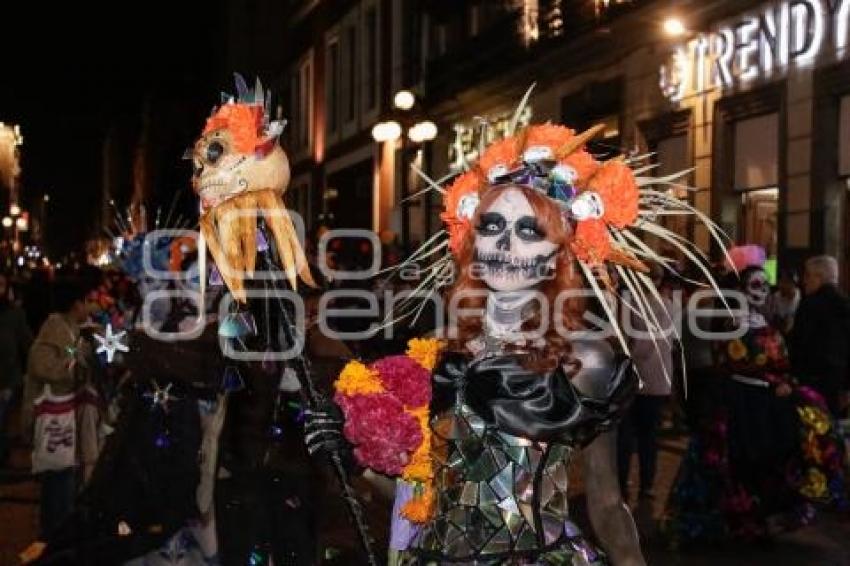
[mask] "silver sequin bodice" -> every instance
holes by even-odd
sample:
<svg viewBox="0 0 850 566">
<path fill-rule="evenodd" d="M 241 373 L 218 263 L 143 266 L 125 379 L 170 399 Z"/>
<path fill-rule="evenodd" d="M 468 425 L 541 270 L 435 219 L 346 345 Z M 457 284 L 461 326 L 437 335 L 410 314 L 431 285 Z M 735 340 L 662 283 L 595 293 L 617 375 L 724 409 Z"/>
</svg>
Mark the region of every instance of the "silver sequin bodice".
<svg viewBox="0 0 850 566">
<path fill-rule="evenodd" d="M 501 555 L 538 554 L 563 540 L 568 517 L 567 487 L 568 483 L 567 464 L 572 449 L 562 444 L 546 444 L 507 434 L 485 424 L 471 409 L 459 401 L 458 406 L 432 418 L 432 450 L 435 466 L 435 484 L 438 499 L 435 517 L 421 529 L 413 545 L 417 553 L 429 560 L 451 559 L 455 561 L 496 559 Z"/>
</svg>

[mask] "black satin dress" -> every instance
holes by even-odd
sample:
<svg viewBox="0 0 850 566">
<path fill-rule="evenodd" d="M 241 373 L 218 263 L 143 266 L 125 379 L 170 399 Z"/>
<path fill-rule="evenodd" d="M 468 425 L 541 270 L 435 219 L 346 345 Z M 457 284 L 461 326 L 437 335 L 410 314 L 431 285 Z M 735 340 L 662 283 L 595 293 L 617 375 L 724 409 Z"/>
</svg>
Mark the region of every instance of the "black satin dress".
<svg viewBox="0 0 850 566">
<path fill-rule="evenodd" d="M 571 378 L 562 367 L 541 375 L 523 367 L 517 354 L 500 354 L 477 359 L 458 353 L 446 353 L 434 371 L 431 411 L 432 455 L 435 465 L 435 486 L 438 498 L 436 515 L 416 532 L 402 561 L 406 563 L 569 563 L 570 557 L 580 554 L 589 564 L 600 560 L 569 519 L 567 495 L 567 467 L 571 454 L 616 424 L 637 389 L 637 379 L 628 360 L 615 358 L 606 343 L 586 343 L 575 348 L 574 354 L 582 366 Z M 575 386 L 578 381 L 592 382 L 595 396 L 588 396 Z"/>
</svg>

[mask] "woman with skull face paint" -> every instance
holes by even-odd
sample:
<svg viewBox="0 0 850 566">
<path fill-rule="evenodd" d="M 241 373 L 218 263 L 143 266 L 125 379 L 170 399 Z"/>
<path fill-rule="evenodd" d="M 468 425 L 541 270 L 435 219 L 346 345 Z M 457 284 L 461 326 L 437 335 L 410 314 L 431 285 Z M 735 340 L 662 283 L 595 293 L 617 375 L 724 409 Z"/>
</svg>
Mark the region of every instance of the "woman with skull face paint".
<svg viewBox="0 0 850 566">
<path fill-rule="evenodd" d="M 760 262 L 739 264 L 739 291 L 746 300 L 745 314 L 730 322 L 729 328 L 740 336 L 717 344 L 715 355 L 720 374 L 716 385 L 716 403 L 698 423 L 671 496 L 668 528 L 671 535 L 680 542 L 696 539 L 762 538 L 805 524 L 813 518 L 812 502 L 829 502 L 843 498 L 843 480 L 840 464 L 840 453 L 823 400 L 812 390 L 797 386 L 788 374 L 790 364 L 781 332 L 767 322 L 763 313 L 769 292 L 767 277 Z M 733 258 L 739 256 L 734 249 L 729 251 Z"/>
<path fill-rule="evenodd" d="M 412 346 L 407 355 L 384 359 L 368 366 L 352 362 L 335 385 L 346 427 L 334 409 L 309 415 L 305 428 L 310 452 L 339 445 L 344 432 L 359 463 L 388 475 L 400 475 L 392 521 L 390 563 L 407 564 L 644 564 L 634 523 L 621 497 L 616 470 L 615 428 L 639 385 L 628 358 L 618 355 L 607 341 L 584 333 L 582 296 L 596 296 L 605 315 L 613 318 L 601 286 L 610 285 L 607 275 L 609 265 L 631 290 L 644 289 L 646 267 L 636 256 L 653 257 L 628 243 L 638 239 L 627 231 L 639 218 L 640 185 L 624 161 L 598 163 L 583 147 L 600 129 L 579 134 L 560 126 L 534 126 L 490 146 L 473 169 L 457 178 L 445 193 L 449 257 L 435 263 L 434 272 L 454 264 L 456 277 L 448 296 L 451 334 L 438 354 L 424 355 Z M 567 507 L 568 465 L 576 456 L 584 461 L 583 474 L 591 522 L 604 553 L 587 541 L 570 518 Z M 424 406 L 409 402 L 414 369 L 402 378 L 400 368 L 413 366 L 430 370 L 430 401 Z M 408 438 L 418 435 L 398 432 L 412 418 L 422 419 L 422 435 L 414 453 L 407 446 L 392 451 L 393 435 Z M 392 417 L 397 424 L 388 431 L 362 424 Z M 652 202 L 663 209 L 664 194 Z"/>
<path fill-rule="evenodd" d="M 634 231 L 654 234 L 682 250 L 680 242 L 656 220 L 669 208 L 688 214 L 682 203 L 651 187 L 660 180 L 636 176 L 625 159 L 599 163 L 584 147 L 601 130 L 600 126 L 579 134 L 563 126 L 533 125 L 488 146 L 473 167 L 443 190 L 447 242 L 435 237 L 407 261 L 437 256 L 424 280 L 438 280 L 454 268 L 455 279 L 447 295 L 449 322 L 446 341 L 411 341 L 407 353 L 370 364 L 351 362 L 337 378 L 335 402 L 341 407 L 312 412 L 304 426 L 310 453 L 349 443 L 359 464 L 386 475 L 398 477 L 390 544 L 390 564 L 644 564 L 634 523 L 621 497 L 616 467 L 615 428 L 639 385 L 628 358 L 618 355 L 605 339 L 585 331 L 582 296 L 594 296 L 606 320 L 598 321 L 629 351 L 606 291 L 614 291 L 608 272 L 610 268 L 634 296 L 632 306 L 655 338 L 658 326 L 647 320 L 656 291 L 640 258 L 670 266 L 672 261 L 651 251 Z M 586 541 L 567 511 L 568 462 L 581 457 L 589 517 L 604 554 Z"/>
<path fill-rule="evenodd" d="M 581 300 L 564 298 L 585 287 L 568 246 L 574 234 L 557 204 L 528 185 L 497 185 L 482 193 L 473 237 L 468 238 L 458 255 L 459 277 L 450 295 L 462 313 L 476 313 L 458 318 L 458 336 L 449 342 L 446 353 L 435 371 L 431 407 L 433 428 L 448 452 L 445 473 L 459 473 L 468 484 L 478 482 L 481 525 L 474 518 L 466 525 L 467 541 L 453 547 L 440 541 L 443 524 L 467 504 L 462 493 L 442 499 L 437 517 L 424 527 L 413 542 L 413 555 L 440 558 L 475 553 L 477 536 L 491 540 L 478 551 L 483 559 L 510 558 L 511 563 L 547 563 L 589 554 L 591 560 L 605 561 L 582 538 L 566 513 L 566 467 L 581 447 L 590 516 L 601 542 L 615 564 L 643 564 L 632 518 L 619 496 L 613 463 L 614 435 L 609 430 L 638 385 L 627 359 L 617 357 L 605 341 L 568 341 L 564 331 L 580 331 Z M 471 439 L 493 451 L 451 462 Z M 444 432 L 466 424 L 474 431 L 484 426 L 484 433 L 455 438 Z M 508 477 L 512 468 L 515 475 L 505 500 L 494 486 Z M 504 521 L 502 530 L 483 518 L 498 508 Z M 520 462 L 502 461 L 498 453 L 509 454 L 513 449 L 521 453 Z M 445 484 L 439 490 L 452 490 L 452 485 Z M 483 478 L 476 469 L 488 470 Z"/>
</svg>

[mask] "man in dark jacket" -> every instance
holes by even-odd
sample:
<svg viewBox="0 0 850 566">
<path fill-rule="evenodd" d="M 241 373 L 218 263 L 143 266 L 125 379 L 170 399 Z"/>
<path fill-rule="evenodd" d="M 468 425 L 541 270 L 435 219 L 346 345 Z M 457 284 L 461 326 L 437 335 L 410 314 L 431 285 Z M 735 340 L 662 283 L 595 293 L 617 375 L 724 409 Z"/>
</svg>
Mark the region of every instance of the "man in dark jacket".
<svg viewBox="0 0 850 566">
<path fill-rule="evenodd" d="M 812 387 L 824 396 L 833 415 L 838 416 L 841 409 L 841 396 L 846 387 L 849 354 L 847 349 L 850 342 L 850 304 L 845 296 L 838 290 L 838 265 L 835 258 L 828 256 L 817 256 L 806 261 L 803 285 L 805 296 L 800 303 L 790 338 L 790 351 L 793 375 L 804 385 Z"/>
</svg>

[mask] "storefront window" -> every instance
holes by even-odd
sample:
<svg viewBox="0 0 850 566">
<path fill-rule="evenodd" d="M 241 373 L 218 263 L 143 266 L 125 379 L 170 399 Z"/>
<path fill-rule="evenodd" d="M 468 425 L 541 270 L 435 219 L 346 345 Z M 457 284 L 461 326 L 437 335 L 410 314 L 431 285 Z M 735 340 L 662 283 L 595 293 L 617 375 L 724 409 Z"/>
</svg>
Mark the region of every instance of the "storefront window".
<svg viewBox="0 0 850 566">
<path fill-rule="evenodd" d="M 840 134 L 839 149 L 839 174 L 843 177 L 850 177 L 850 94 L 842 98 L 841 102 L 840 121 L 839 130 Z"/>
<path fill-rule="evenodd" d="M 774 113 L 735 122 L 734 175 L 735 188 L 741 195 L 741 214 L 739 221 L 743 242 L 757 244 L 764 248 L 771 263 L 775 263 L 778 239 L 778 160 L 779 128 L 778 115 Z"/>
<path fill-rule="evenodd" d="M 653 175 L 663 178 L 671 176 L 691 168 L 690 153 L 688 149 L 688 135 L 676 135 L 659 140 L 655 149 L 655 160 L 658 166 Z M 683 236 L 687 236 L 687 218 L 683 216 L 669 216 L 664 219 L 665 226 L 671 230 Z M 691 185 L 691 176 L 687 175 L 676 180 L 681 187 L 670 187 L 669 192 L 674 196 L 683 200 L 688 200 L 688 190 L 685 188 Z"/>
<path fill-rule="evenodd" d="M 677 135 L 660 140 L 657 145 L 656 152 L 656 158 L 658 165 L 656 176 L 661 177 L 666 177 L 678 173 L 691 167 L 688 148 L 688 139 L 687 135 Z M 679 184 L 688 186 L 690 183 L 690 175 L 675 181 Z M 686 192 L 682 191 L 675 191 L 676 195 L 681 198 L 686 196 Z"/>
</svg>

